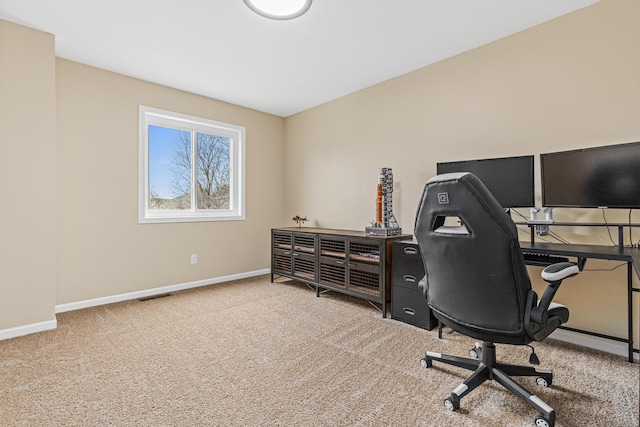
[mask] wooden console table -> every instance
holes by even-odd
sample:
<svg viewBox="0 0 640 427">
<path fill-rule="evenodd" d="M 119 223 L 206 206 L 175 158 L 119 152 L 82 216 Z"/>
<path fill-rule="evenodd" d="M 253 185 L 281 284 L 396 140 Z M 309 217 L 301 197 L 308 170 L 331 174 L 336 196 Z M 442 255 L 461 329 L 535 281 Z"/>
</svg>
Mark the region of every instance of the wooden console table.
<svg viewBox="0 0 640 427">
<path fill-rule="evenodd" d="M 387 306 L 390 301 L 391 245 L 393 241 L 412 239 L 411 235 L 380 236 L 367 234 L 363 231 L 356 231 L 301 227 L 272 228 L 271 238 L 272 242 L 271 249 L 271 283 L 276 275 L 295 279 L 315 287 L 316 295 L 320 297 L 320 289 L 330 290 L 357 297 L 380 305 L 383 317 L 387 315 Z"/>
</svg>

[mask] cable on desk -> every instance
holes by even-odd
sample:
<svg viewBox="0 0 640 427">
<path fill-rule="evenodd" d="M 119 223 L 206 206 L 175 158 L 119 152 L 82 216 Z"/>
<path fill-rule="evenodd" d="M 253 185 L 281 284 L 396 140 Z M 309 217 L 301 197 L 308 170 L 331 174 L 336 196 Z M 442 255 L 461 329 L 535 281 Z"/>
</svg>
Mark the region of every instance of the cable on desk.
<svg viewBox="0 0 640 427">
<path fill-rule="evenodd" d="M 609 269 L 586 269 L 585 267 L 584 271 L 596 272 L 599 271 L 604 271 L 606 272 L 613 271 L 619 268 L 627 265 L 627 263 L 623 263 Z"/>
<path fill-rule="evenodd" d="M 561 243 L 566 244 L 570 244 L 570 242 L 561 237 L 556 233 L 552 231 L 549 231 L 549 235 L 551 236 Z"/>
<path fill-rule="evenodd" d="M 631 216 L 633 209 L 629 209 L 628 219 L 629 227 L 629 236 L 630 244 L 633 248 L 634 243 L 632 235 L 632 228 Z M 634 245 L 640 246 L 640 238 L 637 243 Z"/>
<path fill-rule="evenodd" d="M 602 216 L 606 227 L 605 227 L 608 233 L 610 240 L 611 241 L 613 246 L 617 246 L 611 235 L 610 230 L 607 219 L 606 220 L 605 209 L 603 208 L 601 208 Z"/>
<path fill-rule="evenodd" d="M 511 212 L 514 212 L 520 217 L 526 221 L 528 221 L 528 218 L 524 215 L 515 209 L 514 208 L 510 208 Z"/>
</svg>

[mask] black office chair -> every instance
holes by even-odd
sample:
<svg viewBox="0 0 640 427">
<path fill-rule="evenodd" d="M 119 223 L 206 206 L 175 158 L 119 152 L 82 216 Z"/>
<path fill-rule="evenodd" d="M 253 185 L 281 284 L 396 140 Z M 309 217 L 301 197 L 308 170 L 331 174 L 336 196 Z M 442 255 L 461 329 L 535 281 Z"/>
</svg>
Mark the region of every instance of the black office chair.
<svg viewBox="0 0 640 427">
<path fill-rule="evenodd" d="M 549 265 L 542 273 L 543 279 L 549 283 L 540 301 L 532 288 L 519 243 L 515 224 L 479 179 L 471 173 L 453 173 L 436 176 L 427 182 L 416 216 L 415 233 L 425 267 L 426 275 L 422 282 L 425 298 L 436 318 L 444 325 L 462 334 L 483 341 L 468 353 L 474 358 L 463 358 L 427 351 L 421 362 L 426 369 L 435 361 L 476 371 L 445 400 L 446 409 L 454 411 L 460 408 L 460 399 L 487 380 L 495 380 L 541 413 L 534 419 L 537 427 L 553 427 L 555 422 L 555 410 L 517 383 L 509 376 L 536 376 L 538 385 L 551 386 L 553 375 L 551 370 L 528 366 L 520 366 L 497 363 L 494 343 L 521 345 L 542 340 L 570 317 L 567 307 L 552 302 L 553 297 L 563 279 L 578 274 L 578 266 L 568 262 Z M 531 353 L 530 363 L 536 363 L 535 353 Z"/>
</svg>

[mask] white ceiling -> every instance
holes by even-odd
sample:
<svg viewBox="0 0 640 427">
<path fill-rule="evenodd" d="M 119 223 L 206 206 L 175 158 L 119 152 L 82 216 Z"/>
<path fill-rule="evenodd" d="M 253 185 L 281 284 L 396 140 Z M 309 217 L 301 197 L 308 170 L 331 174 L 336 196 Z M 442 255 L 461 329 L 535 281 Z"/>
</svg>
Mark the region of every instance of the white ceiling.
<svg viewBox="0 0 640 427">
<path fill-rule="evenodd" d="M 515 33 L 594 3 L 598 0 L 315 0 L 307 14 L 293 21 L 270 20 L 256 15 L 240 0 L 0 0 L 0 18 L 54 34 L 56 56 L 141 79 L 285 117 Z"/>
</svg>

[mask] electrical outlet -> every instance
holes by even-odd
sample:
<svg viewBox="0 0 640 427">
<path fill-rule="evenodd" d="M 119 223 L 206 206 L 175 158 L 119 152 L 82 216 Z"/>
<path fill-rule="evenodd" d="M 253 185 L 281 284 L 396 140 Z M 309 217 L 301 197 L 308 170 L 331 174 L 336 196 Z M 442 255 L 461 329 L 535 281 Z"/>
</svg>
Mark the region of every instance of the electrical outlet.
<svg viewBox="0 0 640 427">
<path fill-rule="evenodd" d="M 190 258 L 190 262 L 193 266 L 193 264 L 197 264 L 197 254 L 192 254 Z"/>
</svg>

